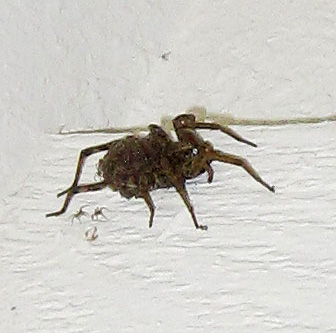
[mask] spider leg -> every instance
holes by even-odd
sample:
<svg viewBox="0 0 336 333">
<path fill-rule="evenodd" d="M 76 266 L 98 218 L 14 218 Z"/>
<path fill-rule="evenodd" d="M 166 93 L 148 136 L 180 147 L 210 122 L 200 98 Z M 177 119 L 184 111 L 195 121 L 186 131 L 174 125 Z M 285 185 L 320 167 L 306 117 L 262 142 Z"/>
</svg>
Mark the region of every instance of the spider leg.
<svg viewBox="0 0 336 333">
<path fill-rule="evenodd" d="M 220 125 L 221 124 L 216 123 L 196 122 L 196 117 L 192 114 L 185 114 L 178 116 L 173 120 L 173 124 L 176 132 L 181 142 L 185 140 L 188 133 L 184 133 L 186 129 L 190 129 L 193 132 L 195 132 L 195 129 L 202 129 L 219 130 L 224 133 L 230 136 L 236 140 L 254 147 L 258 146 L 254 143 L 245 139 L 240 135 L 229 127 Z"/>
<path fill-rule="evenodd" d="M 181 197 L 183 201 L 187 207 L 192 217 L 196 229 L 206 230 L 209 228 L 205 225 L 200 225 L 198 224 L 196 216 L 194 212 L 194 209 L 190 201 L 190 199 L 188 193 L 185 188 L 185 186 L 181 187 L 178 187 L 176 188 Z"/>
<path fill-rule="evenodd" d="M 179 181 L 177 177 L 173 175 L 170 175 L 169 178 L 174 186 L 181 197 L 187 208 L 192 217 L 196 229 L 206 230 L 209 228 L 205 225 L 199 225 L 196 216 L 194 212 L 194 209 L 191 203 L 187 190 L 186 190 L 184 181 Z"/>
<path fill-rule="evenodd" d="M 219 130 L 224 133 L 230 136 L 236 140 L 243 143 L 247 144 L 254 147 L 256 147 L 258 146 L 254 143 L 246 139 L 245 139 L 239 134 L 230 128 L 226 126 L 223 126 L 219 124 L 215 123 L 210 123 L 196 122 L 194 126 L 194 128 L 202 129 Z"/>
<path fill-rule="evenodd" d="M 151 197 L 149 193 L 150 192 L 147 192 L 143 194 L 142 197 L 147 205 L 150 211 L 149 228 L 151 228 L 153 224 L 154 213 L 155 211 L 155 206 Z"/>
<path fill-rule="evenodd" d="M 105 150 L 108 150 L 111 144 L 111 142 L 104 144 L 86 148 L 81 151 L 80 154 L 78 162 L 74 180 L 72 185 L 70 187 L 63 191 L 57 194 L 57 198 L 69 192 L 78 185 L 78 183 L 80 176 L 81 175 L 83 166 L 86 158 L 91 155 Z"/>
<path fill-rule="evenodd" d="M 256 181 L 260 183 L 265 187 L 272 192 L 275 192 L 275 187 L 271 186 L 262 179 L 256 171 L 247 160 L 239 156 L 231 154 L 225 153 L 219 150 L 214 150 L 211 152 L 209 152 L 210 157 L 209 161 L 218 161 L 235 165 L 240 166 L 246 170 Z"/>
<path fill-rule="evenodd" d="M 46 217 L 57 216 L 63 214 L 67 209 L 73 196 L 76 194 L 86 192 L 94 191 L 98 191 L 106 187 L 107 185 L 108 184 L 103 181 L 102 182 L 89 184 L 81 185 L 72 187 L 68 192 L 66 197 L 62 208 L 58 211 L 51 213 L 46 214 Z"/>
<path fill-rule="evenodd" d="M 206 171 L 208 174 L 208 183 L 211 183 L 213 181 L 214 171 L 212 167 L 210 166 L 209 162 L 205 164 L 204 167 Z"/>
</svg>

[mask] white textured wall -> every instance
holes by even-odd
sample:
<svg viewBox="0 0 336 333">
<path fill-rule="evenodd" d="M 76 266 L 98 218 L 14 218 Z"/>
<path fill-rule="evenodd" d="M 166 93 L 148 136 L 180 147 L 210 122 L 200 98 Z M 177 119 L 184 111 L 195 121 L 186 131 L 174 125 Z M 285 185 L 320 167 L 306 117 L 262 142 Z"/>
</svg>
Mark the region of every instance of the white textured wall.
<svg viewBox="0 0 336 333">
<path fill-rule="evenodd" d="M 335 243 L 336 219 L 335 124 L 237 128 L 240 133 L 259 144 L 258 150 L 238 144 L 219 133 L 207 134 L 221 149 L 246 156 L 266 180 L 276 186 L 276 195 L 269 193 L 239 168 L 214 163 L 215 179 L 211 187 L 202 176 L 187 186 L 200 223 L 209 225 L 208 233 L 194 230 L 192 221 L 182 202 L 173 190 L 154 191 L 152 195 L 157 208 L 153 229 L 147 229 L 148 212 L 142 200 L 121 200 L 118 194 L 106 191 L 75 196 L 66 214 L 56 218 L 45 219 L 44 214 L 60 208 L 63 198 L 57 199 L 55 194 L 70 184 L 80 148 L 111 140 L 111 135 L 73 136 L 64 137 L 53 135 L 63 124 L 68 129 L 139 124 L 158 121 L 162 115 L 176 114 L 195 104 L 206 106 L 210 112 L 228 111 L 239 117 L 264 117 L 320 116 L 335 113 L 336 61 L 336 2 L 332 0 L 194 1 L 145 0 L 123 1 L 87 1 L 83 0 L 19 1 L 3 1 L 0 11 L 0 108 L 1 112 L 0 133 L 0 247 L 0 332 L 259 332 L 336 332 L 335 307 L 336 282 Z M 107 223 L 83 218 L 83 222 L 70 225 L 71 216 L 83 203 L 90 214 L 97 205 L 109 207 Z M 89 224 L 98 226 L 99 239 L 92 243 L 86 242 L 82 237 Z M 88 179 L 93 175 L 96 161 L 93 157 L 83 175 Z M 166 52 L 172 52 L 166 62 L 160 56 Z"/>
</svg>

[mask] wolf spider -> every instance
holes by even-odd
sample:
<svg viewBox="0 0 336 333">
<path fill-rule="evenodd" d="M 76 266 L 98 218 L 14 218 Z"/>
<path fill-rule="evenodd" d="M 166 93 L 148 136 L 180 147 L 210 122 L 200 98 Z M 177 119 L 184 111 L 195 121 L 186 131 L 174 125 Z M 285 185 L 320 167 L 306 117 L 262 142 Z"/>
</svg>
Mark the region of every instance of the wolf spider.
<svg viewBox="0 0 336 333">
<path fill-rule="evenodd" d="M 275 192 L 274 186 L 267 184 L 258 174 L 245 158 L 216 150 L 209 141 L 205 141 L 195 130 L 200 129 L 218 130 L 229 135 L 236 140 L 254 147 L 257 145 L 245 139 L 228 127 L 216 123 L 198 122 L 193 114 L 182 114 L 173 119 L 174 128 L 177 135 L 178 141 L 174 141 L 160 126 L 152 124 L 148 126 L 149 134 L 143 137 L 132 135 L 103 144 L 83 149 L 80 154 L 74 180 L 71 186 L 57 195 L 57 198 L 66 194 L 63 206 L 60 210 L 46 215 L 47 217 L 61 215 L 66 211 L 71 200 L 75 194 L 85 192 L 98 191 L 108 187 L 114 191 L 118 191 L 124 198 L 142 198 L 148 206 L 150 212 L 149 227 L 152 227 L 155 209 L 150 193 L 154 189 L 175 187 L 189 211 L 197 229 L 207 230 L 207 225 L 199 225 L 186 188 L 186 180 L 194 178 L 206 172 L 208 176 L 208 183 L 212 182 L 214 173 L 211 164 L 214 160 L 239 166 L 246 170 L 253 178 L 269 190 Z M 88 156 L 106 150 L 106 155 L 99 160 L 97 173 L 103 180 L 99 182 L 81 185 L 78 184 L 85 160 Z"/>
</svg>

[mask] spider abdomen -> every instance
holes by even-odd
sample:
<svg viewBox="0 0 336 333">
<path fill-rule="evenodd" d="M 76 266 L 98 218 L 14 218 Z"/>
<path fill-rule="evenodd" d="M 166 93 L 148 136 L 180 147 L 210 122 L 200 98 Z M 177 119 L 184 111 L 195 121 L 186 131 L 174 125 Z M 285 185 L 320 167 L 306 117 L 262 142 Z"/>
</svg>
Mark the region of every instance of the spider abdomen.
<svg viewBox="0 0 336 333">
<path fill-rule="evenodd" d="M 163 154 L 164 147 L 157 145 L 151 134 L 144 137 L 129 136 L 119 140 L 113 141 L 106 155 L 99 161 L 98 168 L 98 174 L 109 184 L 108 186 L 114 191 L 119 191 L 122 196 L 128 198 L 141 196 L 142 192 L 170 186 L 168 179 L 161 171 L 161 158 Z"/>
</svg>

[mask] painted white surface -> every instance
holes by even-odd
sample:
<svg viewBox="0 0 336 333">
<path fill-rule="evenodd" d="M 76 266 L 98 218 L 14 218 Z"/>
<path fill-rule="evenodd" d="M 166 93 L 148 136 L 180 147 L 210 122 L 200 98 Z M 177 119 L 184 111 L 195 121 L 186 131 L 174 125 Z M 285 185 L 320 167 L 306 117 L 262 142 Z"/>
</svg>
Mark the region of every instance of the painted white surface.
<svg viewBox="0 0 336 333">
<path fill-rule="evenodd" d="M 67 129 L 138 124 L 159 121 L 161 115 L 180 113 L 193 104 L 205 105 L 212 112 L 228 111 L 236 116 L 253 117 L 281 117 L 328 114 L 335 112 L 336 6 L 335 1 L 235 1 L 100 1 L 98 5 L 88 1 L 13 1 L 3 4 L 0 14 L 1 66 L 0 178 L 1 216 L 0 332 L 38 332 L 173 331 L 260 332 L 276 330 L 280 332 L 336 332 L 336 321 L 334 317 L 336 287 L 335 274 L 335 125 L 236 129 L 261 146 L 256 150 L 241 146 L 213 132 L 208 136 L 225 150 L 247 156 L 260 173 L 277 187 L 276 195 L 269 194 L 239 169 L 216 165 L 215 183 L 210 186 L 202 178 L 188 186 L 199 218 L 210 226 L 207 233 L 195 231 L 188 214 L 174 191 L 158 191 L 153 194 L 158 208 L 154 228 L 147 230 L 148 211 L 142 202 L 121 200 L 118 194 L 106 192 L 76 197 L 67 215 L 58 219 L 45 219 L 43 214 L 60 206 L 55 194 L 71 182 L 79 150 L 96 143 L 110 140 L 110 136 L 59 137 L 50 135 L 64 125 Z M 108 223 L 97 223 L 99 238 L 92 245 L 82 239 L 89 222 L 71 225 L 68 217 L 83 203 L 90 203 L 89 212 L 98 204 L 113 209 Z M 93 176 L 94 158 L 85 177 Z M 165 52 L 171 52 L 168 62 L 159 57 Z"/>
</svg>

